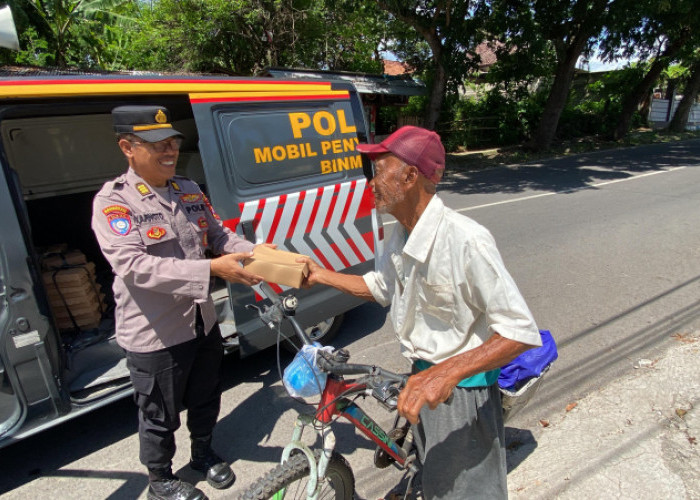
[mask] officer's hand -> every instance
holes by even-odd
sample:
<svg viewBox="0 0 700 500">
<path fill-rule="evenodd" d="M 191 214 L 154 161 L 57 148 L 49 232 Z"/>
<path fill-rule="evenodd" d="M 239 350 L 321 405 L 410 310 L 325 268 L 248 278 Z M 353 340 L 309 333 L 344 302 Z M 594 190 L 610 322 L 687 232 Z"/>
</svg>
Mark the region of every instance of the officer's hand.
<svg viewBox="0 0 700 500">
<path fill-rule="evenodd" d="M 252 252 L 243 252 L 241 253 L 234 253 L 228 254 L 215 258 L 210 261 L 211 275 L 219 277 L 229 282 L 242 284 L 251 286 L 259 283 L 264 279 L 260 276 L 252 274 L 244 269 L 241 264 L 244 259 L 253 255 Z"/>
<path fill-rule="evenodd" d="M 406 385 L 399 395 L 397 406 L 398 413 L 414 424 L 418 423 L 419 419 L 419 413 L 422 407 L 427 404 L 430 409 L 434 409 L 441 403 L 449 399 L 458 381 L 453 379 L 445 369 L 438 364 L 409 377 L 408 381 Z"/>
<path fill-rule="evenodd" d="M 319 265 L 312 259 L 306 256 L 303 256 L 296 259 L 296 263 L 307 263 L 309 270 L 309 274 L 304 279 L 302 283 L 302 288 L 310 288 L 314 285 L 320 282 L 320 275 L 325 269 Z"/>
</svg>

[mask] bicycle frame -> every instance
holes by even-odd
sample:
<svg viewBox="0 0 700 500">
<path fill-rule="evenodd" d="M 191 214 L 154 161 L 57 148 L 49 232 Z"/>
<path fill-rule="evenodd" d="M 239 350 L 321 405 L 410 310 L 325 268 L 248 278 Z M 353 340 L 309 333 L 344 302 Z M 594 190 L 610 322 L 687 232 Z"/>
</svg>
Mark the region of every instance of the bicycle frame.
<svg viewBox="0 0 700 500">
<path fill-rule="evenodd" d="M 299 414 L 295 422 L 291 442 L 283 449 L 281 464 L 288 460 L 294 450 L 303 452 L 309 464 L 310 471 L 307 489 L 307 500 L 317 500 L 319 492 L 319 479 L 324 477 L 337 440 L 330 426 L 336 416 L 344 417 L 395 460 L 398 467 L 408 469 L 413 473 L 417 472 L 409 454 L 389 437 L 388 433 L 357 405 L 345 396 L 363 393 L 367 390 L 367 385 L 354 380 L 346 381 L 339 375 L 329 373 L 319 404 L 314 415 Z M 264 281 L 260 286 L 261 293 L 272 301 L 273 307 L 267 307 L 263 310 L 256 306 L 247 306 L 257 310 L 263 322 L 272 328 L 286 318 L 290 322 L 297 337 L 305 344 L 312 344 L 292 314 L 296 306 L 296 298 L 288 296 L 283 300 Z M 312 425 L 321 438 L 323 452 L 318 463 L 311 448 L 300 441 L 306 425 Z M 275 493 L 274 500 L 281 500 L 284 496 L 285 490 Z"/>
<path fill-rule="evenodd" d="M 399 467 L 404 468 L 412 467 L 405 450 L 399 446 L 389 437 L 387 432 L 369 416 L 356 404 L 345 396 L 351 394 L 361 393 L 365 391 L 367 385 L 350 381 L 346 381 L 335 376 L 329 375 L 315 415 L 299 414 L 296 420 L 291 441 L 284 449 L 281 462 L 286 461 L 294 450 L 298 450 L 304 453 L 310 466 L 309 482 L 307 486 L 307 500 L 316 500 L 319 492 L 319 483 L 318 479 L 324 477 L 331 454 L 335 447 L 336 440 L 330 425 L 336 416 L 344 417 L 394 459 Z M 323 452 L 318 464 L 310 447 L 301 442 L 303 431 L 306 425 L 313 425 L 320 437 L 323 444 Z"/>
</svg>

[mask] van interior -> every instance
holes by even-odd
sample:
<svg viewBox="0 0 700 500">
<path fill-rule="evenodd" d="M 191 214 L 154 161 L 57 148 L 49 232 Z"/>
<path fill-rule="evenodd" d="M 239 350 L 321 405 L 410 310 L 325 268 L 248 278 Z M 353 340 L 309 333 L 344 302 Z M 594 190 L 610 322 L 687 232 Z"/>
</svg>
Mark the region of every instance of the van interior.
<svg viewBox="0 0 700 500">
<path fill-rule="evenodd" d="M 62 344 L 61 369 L 63 385 L 69 392 L 74 403 L 85 404 L 130 386 L 123 350 L 116 344 L 114 326 L 114 305 L 111 288 L 113 278 L 111 268 L 102 255 L 90 226 L 93 198 L 104 182 L 126 172 L 126 161 L 116 143 L 109 111 L 119 103 L 103 100 L 92 102 L 60 102 L 53 106 L 42 103 L 0 107 L 0 136 L 9 174 L 24 203 L 23 213 L 20 217 L 30 241 L 26 245 L 34 250 L 34 262 L 39 266 L 57 251 L 80 251 L 87 261 L 94 264 L 94 286 L 98 287 L 98 324 L 79 326 L 72 315 L 62 319 L 53 314 L 55 307 L 47 307 Z M 167 101 L 144 98 L 141 103 L 166 105 L 171 112 L 175 127 L 186 135 L 178 165 L 178 173 L 197 181 L 205 189 L 201 158 L 198 152 L 196 129 L 189 101 L 184 97 L 170 97 Z M 38 283 L 37 287 L 49 305 L 52 285 L 67 310 L 71 308 L 54 277 L 75 266 L 64 261 L 53 273 L 53 284 Z M 129 104 L 139 103 L 130 99 Z"/>
</svg>

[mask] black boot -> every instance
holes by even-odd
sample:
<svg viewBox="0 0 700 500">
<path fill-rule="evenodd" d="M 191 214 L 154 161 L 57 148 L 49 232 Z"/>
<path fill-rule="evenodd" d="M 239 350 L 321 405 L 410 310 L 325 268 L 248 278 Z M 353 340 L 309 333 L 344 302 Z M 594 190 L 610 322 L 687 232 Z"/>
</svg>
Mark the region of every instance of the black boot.
<svg viewBox="0 0 700 500">
<path fill-rule="evenodd" d="M 213 487 L 217 489 L 223 489 L 227 488 L 233 484 L 236 478 L 234 472 L 228 464 L 215 454 L 211 447 L 211 435 L 198 438 L 191 437 L 191 458 L 190 465 L 192 469 L 206 474 L 207 482 Z"/>
<path fill-rule="evenodd" d="M 160 469 L 149 469 L 149 487 L 147 496 L 148 500 L 208 500 L 208 497 L 200 490 L 191 484 L 186 482 L 182 481 L 172 474 L 170 467 Z"/>
</svg>

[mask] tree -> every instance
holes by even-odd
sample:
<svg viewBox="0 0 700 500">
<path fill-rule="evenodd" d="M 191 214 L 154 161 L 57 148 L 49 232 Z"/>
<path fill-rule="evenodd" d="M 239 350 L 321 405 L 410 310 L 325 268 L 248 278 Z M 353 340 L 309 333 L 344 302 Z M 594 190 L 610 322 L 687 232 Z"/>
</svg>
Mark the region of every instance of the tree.
<svg viewBox="0 0 700 500">
<path fill-rule="evenodd" d="M 540 150 L 547 149 L 554 138 L 561 115 L 567 101 L 577 61 L 581 55 L 590 52 L 596 39 L 615 10 L 611 0 L 574 0 L 554 2 L 543 0 L 494 0 L 492 3 L 493 15 L 504 23 L 503 42 L 516 51 L 523 51 L 536 60 L 542 59 L 547 52 L 554 55 L 553 79 L 543 111 L 532 137 L 528 144 L 529 149 Z M 618 4 L 625 0 L 617 0 Z"/>
<path fill-rule="evenodd" d="M 99 38 L 97 34 L 101 32 L 104 25 L 127 19 L 120 12 L 121 8 L 131 0 L 26 0 L 25 6 L 32 10 L 33 18 L 40 20 L 35 27 L 37 35 L 44 33 L 47 38 L 47 47 L 51 53 L 51 57 L 46 62 L 62 68 L 72 64 L 91 66 L 96 64 L 87 54 L 76 49 L 86 37 Z M 90 43 L 86 46 L 94 46 Z"/>
<path fill-rule="evenodd" d="M 641 81 L 627 93 L 623 101 L 622 109 L 611 138 L 618 140 L 622 138 L 628 133 L 633 116 L 640 104 L 647 96 L 663 71 L 677 58 L 692 53 L 700 40 L 700 12 L 694 0 L 673 0 L 675 1 L 641 0 L 638 5 L 644 16 L 643 22 L 637 27 L 622 34 L 611 33 L 612 43 L 605 39 L 603 43 L 604 50 L 611 51 L 610 46 L 634 47 L 642 56 L 655 51 L 657 57 L 654 57 L 647 73 Z"/>
<path fill-rule="evenodd" d="M 337 8 L 330 9 L 325 0 L 182 0 L 159 0 L 150 7 L 142 8 L 142 21 L 135 31 L 136 42 L 132 62 L 134 68 L 176 71 L 188 71 L 246 75 L 256 74 L 268 66 L 281 66 L 336 70 L 375 71 L 380 70 L 380 63 L 374 56 L 381 41 L 385 16 L 372 4 L 351 6 L 339 1 L 333 3 Z"/>
<path fill-rule="evenodd" d="M 683 92 L 683 96 L 669 125 L 668 129 L 672 131 L 679 132 L 684 131 L 690 112 L 700 90 L 700 55 L 698 55 L 690 68 L 689 76 Z"/>
<path fill-rule="evenodd" d="M 377 4 L 399 21 L 412 29 L 428 46 L 424 51 L 417 39 L 412 40 L 414 53 L 423 52 L 430 60 L 430 92 L 423 125 L 432 130 L 437 123 L 448 85 L 455 87 L 462 84 L 469 70 L 477 67 L 478 59 L 475 55 L 475 48 L 483 39 L 484 33 L 479 29 L 485 4 L 481 1 L 459 0 L 377 0 Z M 399 46 L 411 45 L 407 38 L 397 42 Z"/>
</svg>

